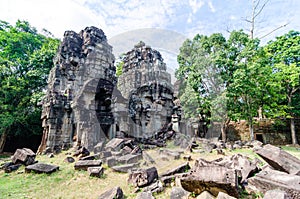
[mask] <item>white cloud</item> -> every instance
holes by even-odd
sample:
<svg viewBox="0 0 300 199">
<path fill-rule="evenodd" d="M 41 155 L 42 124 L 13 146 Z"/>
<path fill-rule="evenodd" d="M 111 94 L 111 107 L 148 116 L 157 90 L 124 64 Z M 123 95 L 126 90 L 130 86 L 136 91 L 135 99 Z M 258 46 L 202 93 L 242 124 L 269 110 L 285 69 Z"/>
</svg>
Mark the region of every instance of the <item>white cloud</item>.
<svg viewBox="0 0 300 199">
<path fill-rule="evenodd" d="M 105 21 L 102 17 L 96 15 L 88 9 L 77 3 L 71 0 L 63 0 L 65 1 L 57 0 L 48 1 L 34 0 L 21 1 L 13 0 L 2 0 L 0 4 L 1 9 L 0 14 L 0 18 L 13 24 L 18 19 L 22 20 L 26 20 L 30 22 L 30 24 L 40 29 L 44 28 L 48 30 L 53 33 L 57 37 L 63 38 L 62 37 L 65 30 L 74 30 L 78 32 L 85 27 L 92 25 L 100 27 L 106 28 Z"/>
<path fill-rule="evenodd" d="M 193 15 L 194 14 L 204 5 L 204 1 L 202 0 L 189 0 L 189 4 L 192 10 Z"/>
<path fill-rule="evenodd" d="M 211 11 L 211 12 L 215 13 L 216 11 L 215 7 L 213 6 L 212 1 L 208 1 L 208 5 Z"/>
</svg>

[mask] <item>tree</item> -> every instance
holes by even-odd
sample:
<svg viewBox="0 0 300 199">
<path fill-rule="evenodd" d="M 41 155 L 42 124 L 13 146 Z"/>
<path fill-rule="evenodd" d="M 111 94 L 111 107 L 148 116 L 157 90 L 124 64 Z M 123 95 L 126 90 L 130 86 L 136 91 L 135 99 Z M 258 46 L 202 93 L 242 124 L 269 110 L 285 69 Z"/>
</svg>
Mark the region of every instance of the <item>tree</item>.
<svg viewBox="0 0 300 199">
<path fill-rule="evenodd" d="M 59 41 L 56 39 L 39 34 L 34 27 L 31 27 L 29 23 L 25 21 L 17 21 L 14 27 L 3 21 L 2 21 L 0 23 L 0 152 L 2 152 L 6 141 L 6 137 L 10 135 L 29 134 L 36 134 L 42 132 L 40 121 L 41 108 L 37 106 L 37 103 L 43 94 L 42 89 L 46 87 L 48 73 L 53 64 L 52 60 L 58 47 Z"/>
<path fill-rule="evenodd" d="M 300 37 L 300 32 L 294 31 L 290 31 L 290 32 L 282 36 L 276 38 L 276 40 L 268 43 L 265 48 L 268 56 L 270 66 L 272 67 L 273 75 L 273 79 L 275 79 L 279 85 L 278 84 L 277 95 L 282 97 L 278 103 L 281 104 L 282 111 L 280 115 L 285 117 L 290 118 L 290 125 L 292 141 L 293 144 L 298 144 L 295 127 L 295 123 L 294 121 L 295 117 L 300 116 L 299 98 L 300 88 Z"/>
<path fill-rule="evenodd" d="M 228 82 L 226 72 L 230 66 L 227 63 L 227 53 L 226 55 L 227 47 L 226 40 L 221 34 L 217 33 L 210 36 L 196 35 L 191 42 L 191 40 L 186 40 L 180 50 L 178 57 L 179 68 L 176 72 L 176 76 L 184 82 L 183 92 L 181 91 L 180 99 L 183 105 L 184 113 L 197 118 L 199 117 L 206 120 L 210 121 L 221 122 L 221 135 L 223 140 L 226 140 L 226 127 L 229 122 L 229 118 L 226 109 L 226 100 L 225 89 Z"/>
</svg>

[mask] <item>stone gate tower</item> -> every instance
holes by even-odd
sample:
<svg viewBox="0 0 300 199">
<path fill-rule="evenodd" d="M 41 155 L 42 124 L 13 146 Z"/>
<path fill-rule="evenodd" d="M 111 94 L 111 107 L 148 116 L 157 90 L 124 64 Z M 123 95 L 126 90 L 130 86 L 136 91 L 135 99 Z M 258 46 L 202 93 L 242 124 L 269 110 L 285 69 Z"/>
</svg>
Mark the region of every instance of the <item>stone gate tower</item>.
<svg viewBox="0 0 300 199">
<path fill-rule="evenodd" d="M 44 130 L 41 144 L 37 152 L 42 152 L 47 148 L 53 151 L 58 151 L 62 148 L 66 148 L 75 142 L 90 149 L 96 144 L 110 135 L 113 130 L 114 119 L 111 108 L 111 98 L 114 86 L 116 85 L 116 81 L 114 61 L 115 59 L 112 53 L 112 47 L 107 43 L 107 39 L 103 31 L 95 27 L 87 27 L 79 33 L 72 31 L 66 31 L 54 62 L 55 66 L 51 70 L 48 81 L 48 89 L 45 97 L 43 101 L 42 114 L 43 126 Z"/>
<path fill-rule="evenodd" d="M 173 93 L 173 87 L 171 83 L 171 75 L 166 70 L 166 66 L 160 53 L 148 46 L 143 42 L 139 42 L 131 51 L 127 52 L 123 60 L 124 62 L 122 74 L 118 80 L 118 88 L 127 103 L 126 107 L 127 109 L 127 113 L 125 113 L 125 117 L 121 114 L 117 114 L 118 118 L 117 121 L 121 129 L 130 135 L 139 138 L 147 138 L 154 137 L 155 133 L 167 130 L 167 128 L 171 128 L 172 116 L 174 112 Z"/>
</svg>

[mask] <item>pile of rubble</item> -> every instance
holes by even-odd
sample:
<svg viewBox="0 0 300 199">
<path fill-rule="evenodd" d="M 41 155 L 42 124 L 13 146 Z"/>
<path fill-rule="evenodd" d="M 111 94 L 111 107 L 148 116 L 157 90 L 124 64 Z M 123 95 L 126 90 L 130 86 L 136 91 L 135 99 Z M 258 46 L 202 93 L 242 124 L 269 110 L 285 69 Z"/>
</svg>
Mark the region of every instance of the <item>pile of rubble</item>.
<svg viewBox="0 0 300 199">
<path fill-rule="evenodd" d="M 279 148 L 268 144 L 264 146 L 258 141 L 250 142 L 246 143 L 238 142 L 230 144 L 219 141 L 212 141 L 201 139 L 193 139 L 187 148 L 195 153 L 171 150 L 162 147 L 156 151 L 159 155 L 158 159 L 154 160 L 146 151 L 141 149 L 139 145 L 134 139 L 126 138 L 115 138 L 106 143 L 100 143 L 95 146 L 93 154 L 84 147 L 77 147 L 73 154 L 65 158 L 65 162 L 74 163 L 74 170 L 84 170 L 88 172 L 90 176 L 97 177 L 103 177 L 104 171 L 103 164 L 106 164 L 112 171 L 117 172 L 128 173 L 128 186 L 132 186 L 137 194 L 136 199 L 152 199 L 156 193 L 164 192 L 167 187 L 172 187 L 170 194 L 172 199 L 187 198 L 197 195 L 197 199 L 206 198 L 226 198 L 231 199 L 244 197 L 245 193 L 254 194 L 260 193 L 264 195 L 264 199 L 269 199 L 300 198 L 300 160 Z M 29 149 L 18 149 L 12 157 L 12 161 L 1 166 L 7 173 L 17 169 L 22 165 L 25 165 L 25 171 L 29 172 L 33 171 L 37 173 L 51 173 L 57 171 L 60 167 L 53 165 L 38 163 L 35 159 L 35 154 Z M 229 151 L 222 150 L 226 148 L 233 148 L 234 144 L 244 148 L 247 147 L 252 147 L 256 154 L 261 157 L 264 161 L 257 158 L 251 159 L 243 154 L 236 154 L 229 156 L 224 155 Z M 158 172 L 156 166 L 159 158 L 166 161 L 181 159 L 181 158 L 187 161 L 165 172 Z M 199 153 L 208 153 L 212 151 L 219 153 L 220 150 L 224 153 L 219 158 L 211 161 L 201 158 L 196 159 L 193 166 L 190 165 L 192 160 L 191 155 Z M 121 187 L 115 187 L 100 195 L 98 199 L 110 199 L 117 198 L 121 199 L 125 197 Z M 54 154 L 48 154 L 50 158 Z"/>
<path fill-rule="evenodd" d="M 41 163 L 35 160 L 36 155 L 32 150 L 27 148 L 22 148 L 24 149 L 17 149 L 13 156 L 12 155 L 11 161 L 4 164 L 3 164 L 1 168 L 7 173 L 18 170 L 20 166 L 25 165 L 25 172 L 27 172 L 27 173 L 32 171 L 38 173 L 45 173 L 49 174 L 59 170 L 59 166 L 49 164 Z"/>
</svg>

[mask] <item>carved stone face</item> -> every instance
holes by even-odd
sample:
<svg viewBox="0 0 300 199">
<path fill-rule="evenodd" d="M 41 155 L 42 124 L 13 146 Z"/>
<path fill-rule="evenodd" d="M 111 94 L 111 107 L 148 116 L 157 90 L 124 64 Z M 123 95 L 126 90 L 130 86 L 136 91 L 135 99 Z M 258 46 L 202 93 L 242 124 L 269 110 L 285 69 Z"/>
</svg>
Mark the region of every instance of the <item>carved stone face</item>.
<svg viewBox="0 0 300 199">
<path fill-rule="evenodd" d="M 132 130 L 137 132 L 137 134 L 133 136 L 142 137 L 150 137 L 170 123 L 171 121 L 173 111 L 172 106 L 173 108 L 173 103 L 172 99 L 171 90 L 170 90 L 162 85 L 153 82 L 152 84 L 142 86 L 135 90 L 131 93 L 129 101 L 128 110 L 130 116 L 135 126 Z"/>
</svg>

